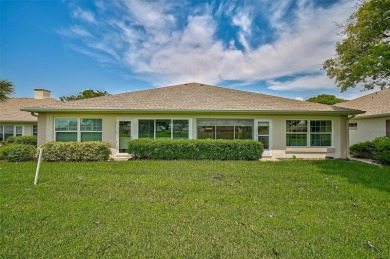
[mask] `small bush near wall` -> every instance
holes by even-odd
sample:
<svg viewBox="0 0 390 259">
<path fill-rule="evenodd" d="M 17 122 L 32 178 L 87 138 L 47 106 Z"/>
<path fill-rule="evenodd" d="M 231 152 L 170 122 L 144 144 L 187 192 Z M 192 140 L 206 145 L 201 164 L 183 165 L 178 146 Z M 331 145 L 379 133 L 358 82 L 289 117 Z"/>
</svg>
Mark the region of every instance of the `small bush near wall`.
<svg viewBox="0 0 390 259">
<path fill-rule="evenodd" d="M 135 154 L 138 158 L 145 159 L 178 160 L 176 159 L 205 160 L 256 160 L 260 159 L 263 152 L 263 144 L 260 142 L 252 140 L 212 140 L 208 139 L 202 140 L 163 140 L 141 139 L 130 140 L 128 152 Z"/>
<path fill-rule="evenodd" d="M 35 136 L 12 136 L 7 138 L 7 142 L 11 144 L 23 144 L 32 145 L 36 146 L 37 144 L 37 137 Z"/>
<path fill-rule="evenodd" d="M 35 147 L 31 145 L 19 144 L 9 144 L 9 145 L 1 147 L 0 154 L 0 159 L 3 159 L 12 162 L 19 162 L 24 161 L 33 160 L 34 156 L 36 152 L 36 148 Z"/>
<path fill-rule="evenodd" d="M 375 148 L 374 155 L 374 159 L 381 163 L 381 164 L 390 165 L 390 137 L 380 137 L 373 140 L 375 141 L 373 141 Z"/>
<path fill-rule="evenodd" d="M 356 143 L 350 147 L 350 153 L 351 155 L 359 158 L 370 159 L 374 159 L 373 155 L 375 148 L 375 146 L 373 142 L 369 141 L 365 141 L 365 142 Z"/>
<path fill-rule="evenodd" d="M 90 142 L 49 142 L 42 145 L 43 151 L 42 159 L 45 161 L 73 161 L 77 162 L 82 161 L 104 161 L 108 160 L 111 153 L 110 148 L 110 144 L 103 142 L 92 141 Z"/>
<path fill-rule="evenodd" d="M 390 165 L 390 137 L 381 137 L 377 138 L 372 141 L 368 141 L 355 144 L 350 147 L 350 154 L 355 157 L 372 159 L 379 162 L 379 163 L 387 165 Z"/>
</svg>

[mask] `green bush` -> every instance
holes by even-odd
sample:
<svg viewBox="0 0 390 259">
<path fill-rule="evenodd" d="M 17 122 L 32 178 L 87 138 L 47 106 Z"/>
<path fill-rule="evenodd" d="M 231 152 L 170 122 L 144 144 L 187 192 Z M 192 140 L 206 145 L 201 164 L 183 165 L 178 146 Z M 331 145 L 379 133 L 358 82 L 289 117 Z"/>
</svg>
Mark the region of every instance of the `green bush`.
<svg viewBox="0 0 390 259">
<path fill-rule="evenodd" d="M 33 160 L 36 149 L 35 147 L 31 145 L 19 144 L 10 144 L 2 147 L 0 151 L 0 155 L 2 158 L 11 162 L 19 162 L 24 161 Z"/>
<path fill-rule="evenodd" d="M 108 160 L 111 153 L 110 148 L 110 144 L 103 142 L 92 141 L 90 142 L 49 142 L 42 145 L 43 151 L 42 159 L 45 161 L 104 161 Z"/>
<path fill-rule="evenodd" d="M 256 160 L 260 159 L 263 152 L 263 144 L 260 142 L 252 140 L 213 140 L 209 139 L 203 140 L 163 140 L 141 139 L 130 140 L 128 152 L 133 154 L 137 157 L 143 159 L 151 159 L 174 160 L 180 159 L 201 160 Z"/>
<path fill-rule="evenodd" d="M 373 140 L 375 141 L 371 142 L 373 143 L 375 147 L 375 149 L 373 153 L 373 156 L 374 160 L 375 160 L 381 163 L 381 164 L 390 165 L 390 137 L 380 137 Z"/>
<path fill-rule="evenodd" d="M 32 145 L 36 146 L 37 144 L 37 137 L 35 136 L 12 136 L 7 138 L 7 142 L 10 144 L 23 144 Z"/>
<path fill-rule="evenodd" d="M 366 141 L 364 142 L 356 143 L 350 147 L 350 154 L 355 157 L 367 159 L 374 159 L 374 155 L 375 147 L 374 143 L 370 141 Z"/>
</svg>

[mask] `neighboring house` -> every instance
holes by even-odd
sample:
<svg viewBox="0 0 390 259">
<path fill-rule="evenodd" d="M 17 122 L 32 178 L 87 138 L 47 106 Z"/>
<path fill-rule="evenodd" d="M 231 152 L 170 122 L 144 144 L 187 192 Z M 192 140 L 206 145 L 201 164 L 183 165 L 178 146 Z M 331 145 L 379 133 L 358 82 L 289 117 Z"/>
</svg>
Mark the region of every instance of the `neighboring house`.
<svg viewBox="0 0 390 259">
<path fill-rule="evenodd" d="M 38 120 L 37 115 L 33 115 L 31 112 L 21 111 L 20 109 L 24 107 L 40 106 L 45 105 L 52 104 L 60 102 L 59 101 L 50 97 L 50 91 L 42 89 L 34 89 L 34 98 L 9 98 L 4 102 L 0 102 L 0 141 L 6 140 L 8 137 L 13 136 L 36 135 L 38 134 L 38 128 L 37 124 Z"/>
<path fill-rule="evenodd" d="M 346 158 L 348 150 L 348 116 L 362 113 L 361 111 L 342 108 L 315 103 L 294 100 L 256 93 L 236 90 L 196 83 L 185 84 L 100 97 L 54 104 L 40 107 L 26 108 L 22 110 L 39 113 L 38 123 L 40 130 L 38 134 L 38 145 L 50 141 L 88 141 L 92 140 L 105 141 L 111 144 L 113 153 L 117 154 L 126 153 L 129 139 L 145 138 L 162 139 L 252 139 L 262 141 L 265 147 L 264 156 L 271 156 L 277 158 L 301 157 L 308 158 L 326 158 L 324 157 Z"/>
<path fill-rule="evenodd" d="M 386 89 L 345 102 L 336 104 L 339 107 L 362 110 L 367 112 L 357 115 L 349 121 L 349 125 L 350 145 L 364 141 L 370 141 L 378 137 L 386 136 L 390 136 L 390 89 Z"/>
</svg>

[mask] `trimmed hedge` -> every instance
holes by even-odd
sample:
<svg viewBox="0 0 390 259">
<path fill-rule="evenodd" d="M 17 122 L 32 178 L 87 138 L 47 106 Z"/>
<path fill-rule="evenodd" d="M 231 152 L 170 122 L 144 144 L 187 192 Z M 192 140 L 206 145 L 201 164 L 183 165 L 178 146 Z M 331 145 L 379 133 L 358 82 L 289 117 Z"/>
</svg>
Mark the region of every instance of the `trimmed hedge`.
<svg viewBox="0 0 390 259">
<path fill-rule="evenodd" d="M 37 144 L 37 137 L 35 136 L 10 136 L 12 137 L 8 137 L 6 141 L 10 144 L 23 144 L 36 146 Z"/>
<path fill-rule="evenodd" d="M 355 144 L 350 147 L 350 154 L 356 157 L 361 158 L 366 158 L 371 159 L 377 161 L 382 164 L 386 165 L 390 165 L 390 137 L 380 137 L 370 141 L 362 142 Z"/>
<path fill-rule="evenodd" d="M 35 147 L 31 145 L 19 144 L 9 144 L 9 145 L 1 147 L 0 152 L 0 159 L 4 159 L 11 162 L 17 162 L 33 160 L 34 156 L 36 152 L 36 148 Z"/>
<path fill-rule="evenodd" d="M 130 140 L 129 145 L 128 152 L 134 154 L 137 158 L 146 159 L 176 160 L 180 159 L 199 160 L 256 160 L 260 159 L 263 152 L 263 144 L 260 142 L 252 140 L 213 140 L 209 139 L 195 140 L 163 140 L 141 139 Z"/>
<path fill-rule="evenodd" d="M 75 162 L 86 161 L 107 161 L 111 153 L 110 148 L 110 144 L 105 142 L 92 141 L 90 142 L 48 142 L 40 146 L 43 148 L 42 160 L 47 161 L 54 162 L 57 161 Z"/>
</svg>

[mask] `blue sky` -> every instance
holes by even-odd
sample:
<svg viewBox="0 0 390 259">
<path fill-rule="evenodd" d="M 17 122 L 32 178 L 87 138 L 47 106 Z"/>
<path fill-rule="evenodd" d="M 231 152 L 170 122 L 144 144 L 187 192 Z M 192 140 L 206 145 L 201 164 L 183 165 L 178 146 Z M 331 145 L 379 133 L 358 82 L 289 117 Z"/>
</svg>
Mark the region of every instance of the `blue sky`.
<svg viewBox="0 0 390 259">
<path fill-rule="evenodd" d="M 158 1 L 123 0 L 111 1 L 56 1 L 52 0 L 30 1 L 0 0 L 0 77 L 9 79 L 14 83 L 16 90 L 15 97 L 31 97 L 35 88 L 43 88 L 51 90 L 54 97 L 73 94 L 89 89 L 118 93 L 190 82 L 198 82 L 292 98 L 304 99 L 322 93 L 334 94 L 340 97 L 349 99 L 368 93 L 353 89 L 341 94 L 333 81 L 327 78 L 321 68 L 322 63 L 333 55 L 335 44 L 339 40 L 337 23 L 342 23 L 353 12 L 356 1 L 346 0 L 270 0 Z"/>
</svg>

